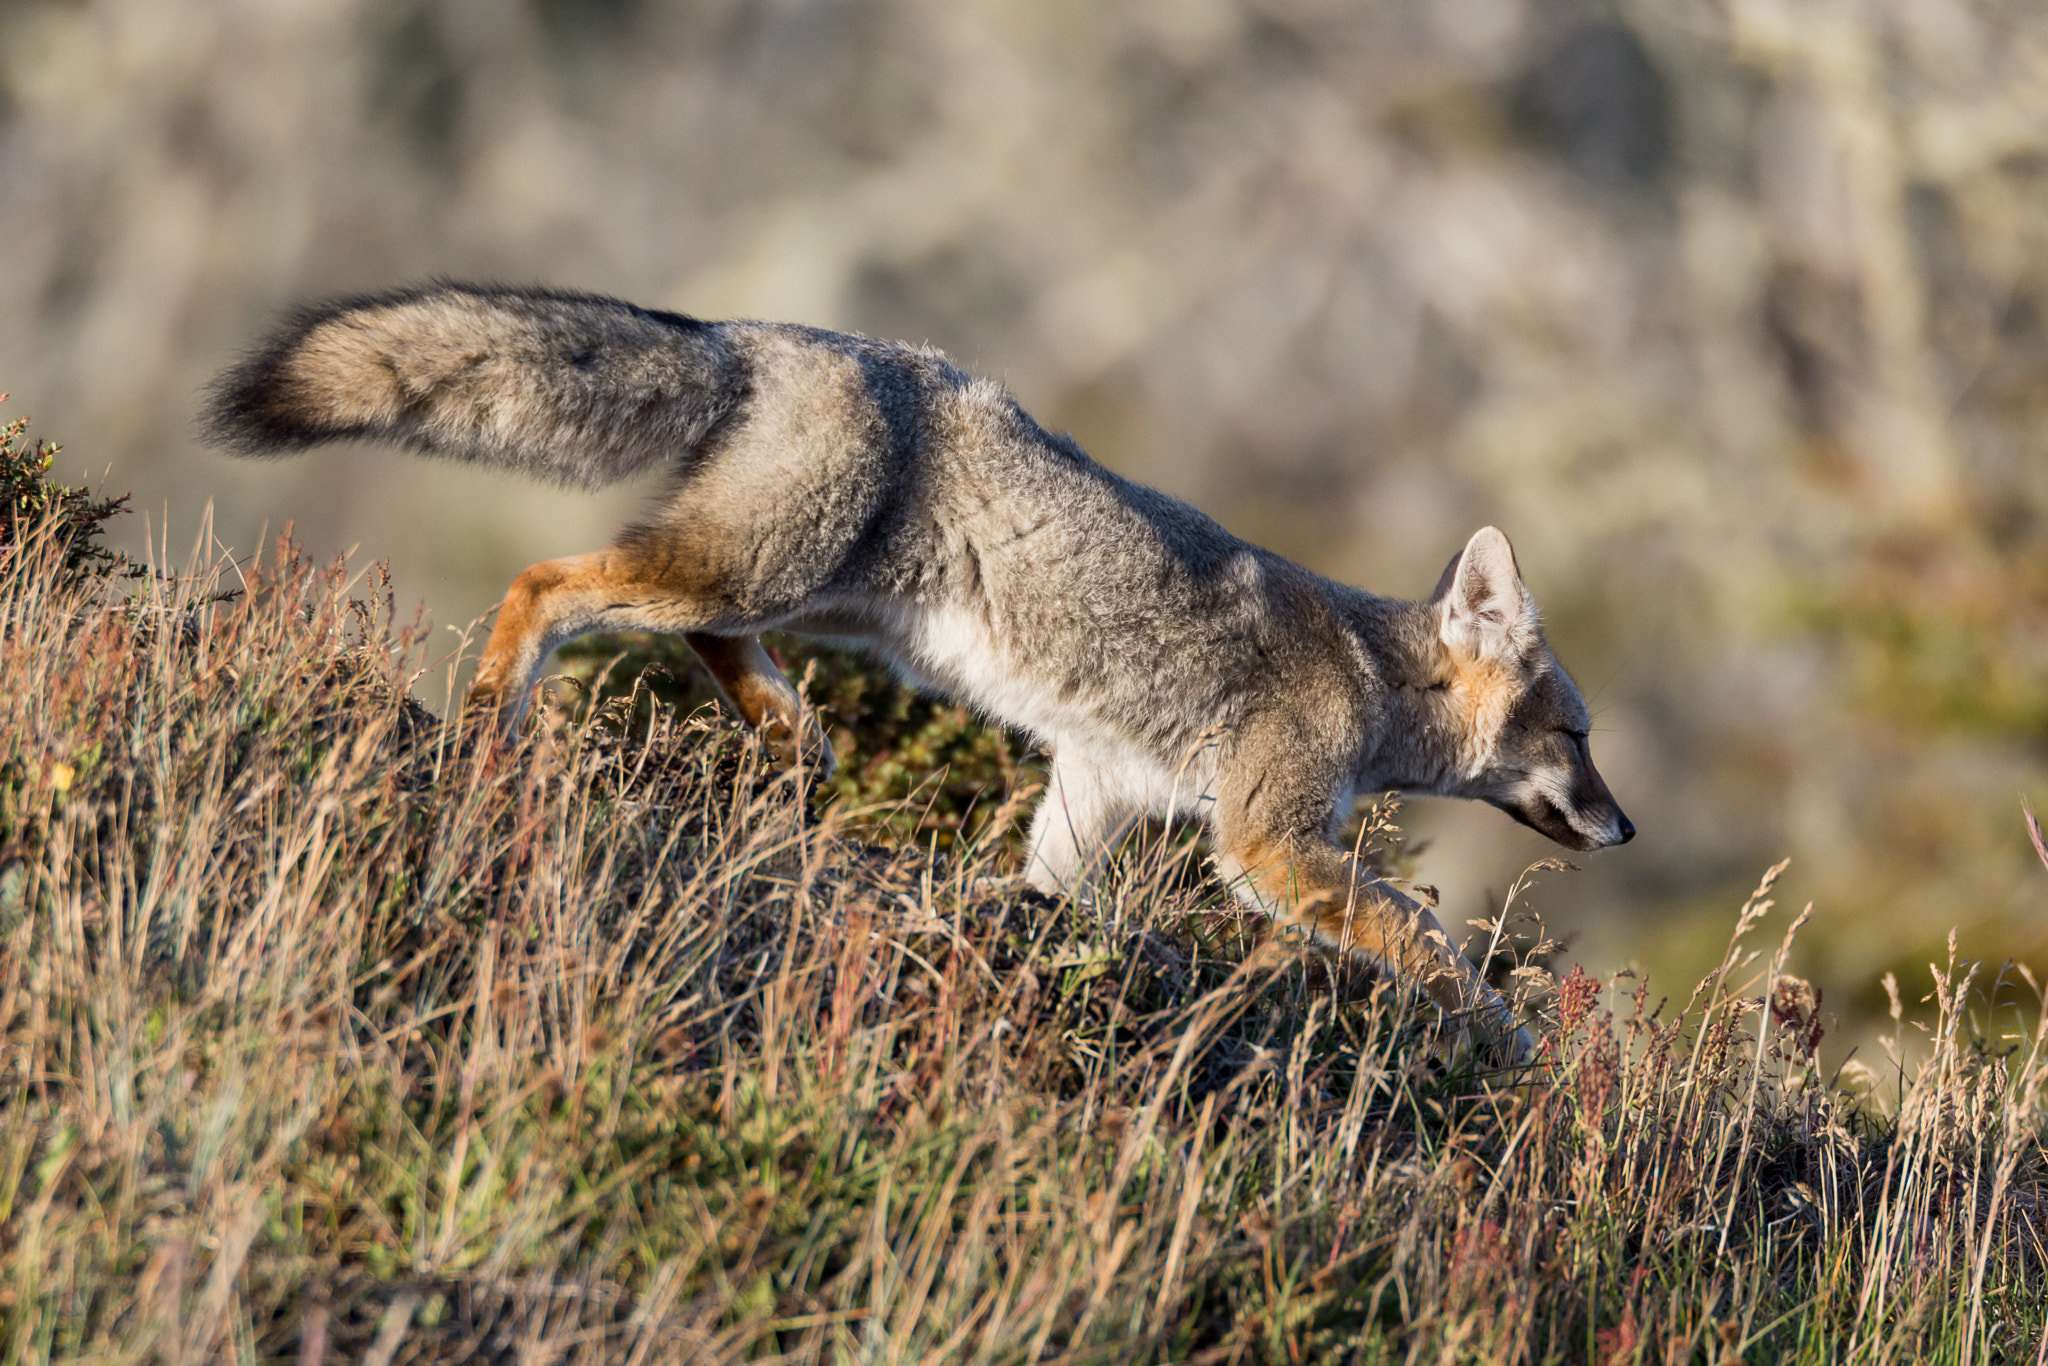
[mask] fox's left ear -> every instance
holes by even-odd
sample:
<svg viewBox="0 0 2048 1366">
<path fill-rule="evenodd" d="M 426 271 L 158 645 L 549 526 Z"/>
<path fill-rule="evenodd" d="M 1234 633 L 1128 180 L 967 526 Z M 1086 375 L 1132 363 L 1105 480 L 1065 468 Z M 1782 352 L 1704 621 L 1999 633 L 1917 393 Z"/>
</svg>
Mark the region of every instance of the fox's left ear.
<svg viewBox="0 0 2048 1366">
<path fill-rule="evenodd" d="M 1511 546 L 1503 533 L 1490 525 L 1473 534 L 1463 551 L 1446 568 L 1430 601 L 1439 609 L 1439 636 L 1445 644 L 1466 657 L 1483 660 L 1504 660 L 1517 655 L 1538 620 L 1536 605 L 1520 578 Z"/>
</svg>

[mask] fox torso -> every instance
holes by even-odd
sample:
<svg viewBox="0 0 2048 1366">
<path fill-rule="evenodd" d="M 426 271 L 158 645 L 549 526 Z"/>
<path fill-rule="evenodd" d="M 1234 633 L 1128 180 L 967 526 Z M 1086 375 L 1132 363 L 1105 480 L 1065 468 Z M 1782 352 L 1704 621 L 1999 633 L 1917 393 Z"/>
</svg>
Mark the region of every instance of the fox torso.
<svg viewBox="0 0 2048 1366">
<path fill-rule="evenodd" d="M 1368 611 L 1377 600 L 1331 583 L 1233 536 L 1195 508 L 1106 471 L 1067 438 L 1046 433 L 1000 387 L 973 379 L 928 353 L 804 329 L 724 323 L 727 342 L 755 376 L 750 392 L 681 475 L 657 518 L 621 538 L 628 546 L 735 544 L 736 626 L 772 627 L 866 642 L 906 673 L 1040 739 L 1057 754 L 1088 750 L 1147 792 L 1144 805 L 1190 804 L 1202 793 L 1219 739 L 1270 689 L 1314 687 L 1325 707 L 1352 727 L 1376 718 L 1374 664 L 1338 603 Z M 1349 741 L 1359 760 L 1375 746 L 1362 728 Z"/>
<path fill-rule="evenodd" d="M 339 436 L 383 436 L 437 454 L 504 464 L 567 483 L 597 484 L 659 464 L 672 478 L 653 513 L 599 552 L 533 566 L 510 589 L 472 689 L 471 706 L 513 719 L 553 647 L 593 629 L 654 629 L 685 636 L 738 710 L 786 761 L 830 749 L 754 638 L 769 628 L 862 642 L 911 676 L 1039 738 L 1054 755 L 1048 791 L 1034 822 L 1026 873 L 1043 891 L 1078 891 L 1130 821 L 1147 811 L 1200 813 L 1214 835 L 1219 873 L 1245 898 L 1329 941 L 1416 975 L 1444 1005 L 1479 1011 L 1496 1037 L 1504 1010 L 1423 908 L 1357 873 L 1328 837 L 1352 792 L 1395 788 L 1483 799 L 1575 849 L 1621 843 L 1634 834 L 1589 759 L 1585 704 L 1549 649 L 1504 537 L 1489 527 L 1474 535 L 1426 602 L 1400 602 L 1334 583 L 1234 537 L 1197 509 L 1099 467 L 1070 438 L 1045 432 L 1002 387 L 966 375 L 932 351 L 791 325 L 699 320 L 559 291 L 436 285 L 302 311 L 215 387 L 210 431 L 248 453 L 298 449 Z"/>
</svg>

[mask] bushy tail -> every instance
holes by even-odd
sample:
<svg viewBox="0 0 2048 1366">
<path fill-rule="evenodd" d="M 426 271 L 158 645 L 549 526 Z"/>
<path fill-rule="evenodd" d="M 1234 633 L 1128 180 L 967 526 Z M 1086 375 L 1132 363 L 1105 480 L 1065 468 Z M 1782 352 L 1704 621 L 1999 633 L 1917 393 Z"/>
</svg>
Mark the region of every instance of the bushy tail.
<svg viewBox="0 0 2048 1366">
<path fill-rule="evenodd" d="M 744 372 L 715 325 L 590 294 L 439 283 L 301 309 L 212 386 L 201 424 L 207 438 L 247 455 L 289 453 L 337 438 L 391 439 L 426 453 L 512 467 L 562 483 L 596 487 L 688 453 L 744 393 Z"/>
</svg>

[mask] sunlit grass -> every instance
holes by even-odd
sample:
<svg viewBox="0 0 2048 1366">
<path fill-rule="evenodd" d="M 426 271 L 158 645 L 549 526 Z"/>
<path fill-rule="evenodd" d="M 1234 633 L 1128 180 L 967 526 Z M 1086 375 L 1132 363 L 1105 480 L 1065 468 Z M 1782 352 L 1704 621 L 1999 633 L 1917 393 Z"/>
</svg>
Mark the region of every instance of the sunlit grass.
<svg viewBox="0 0 2048 1366">
<path fill-rule="evenodd" d="M 872 845 L 847 832 L 932 827 L 819 802 L 714 713 L 626 705 L 622 726 L 542 729 L 502 746 L 414 704 L 422 639 L 377 582 L 298 564 L 288 546 L 240 569 L 201 560 L 133 591 L 74 572 L 57 539 L 28 537 L 0 566 L 0 1360 L 573 1360 L 1762 1362 L 2032 1360 L 2044 1331 L 2044 1061 L 2037 1018 L 1979 1017 L 1984 971 L 1951 961 L 1916 1065 L 1818 1071 L 1811 996 L 1782 970 L 1791 933 L 1760 888 L 1716 971 L 1681 1009 L 1643 983 L 1525 973 L 1544 1046 L 1522 1076 L 1483 1076 L 1435 1052 L 1429 1014 L 1392 986 L 1330 982 L 1313 962 L 1254 972 L 1235 961 L 1232 913 L 1169 841 L 1135 851 L 1088 911 L 988 888 L 1012 858 L 996 821 L 944 848 Z"/>
</svg>

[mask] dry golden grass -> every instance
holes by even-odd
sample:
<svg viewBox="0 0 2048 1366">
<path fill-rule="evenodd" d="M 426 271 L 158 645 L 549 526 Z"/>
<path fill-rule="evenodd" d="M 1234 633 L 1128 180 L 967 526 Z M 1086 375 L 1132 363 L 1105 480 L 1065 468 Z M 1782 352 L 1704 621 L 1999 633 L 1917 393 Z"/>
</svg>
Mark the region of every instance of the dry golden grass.
<svg viewBox="0 0 2048 1366">
<path fill-rule="evenodd" d="M 1433 1058 L 1428 1013 L 1387 985 L 1334 992 L 1313 963 L 1257 975 L 1233 963 L 1220 893 L 1184 875 L 1182 845 L 1133 850 L 1094 911 L 981 889 L 1007 855 L 994 834 L 935 853 L 863 844 L 713 714 L 659 710 L 627 735 L 576 727 L 499 746 L 414 704 L 423 637 L 369 581 L 299 564 L 286 544 L 261 564 L 195 563 L 130 595 L 65 571 L 56 541 L 29 537 L 0 566 L 0 1361 L 1275 1361 L 1674 1362 L 2038 1360 L 2045 1316 L 2043 1038 L 2037 1019 L 1982 1015 L 1983 973 L 1956 961 L 1935 980 L 1937 1013 L 1914 1066 L 1866 1070 L 1854 1099 L 1817 1067 L 1817 1005 L 1764 934 L 1770 878 L 1742 911 L 1724 965 L 1677 1011 L 1649 991 L 1523 971 L 1540 1009 L 1541 1063 L 1512 1078 Z"/>
</svg>

